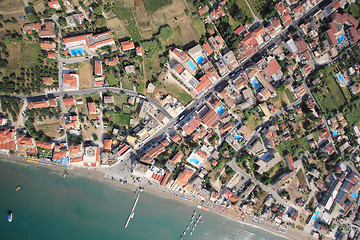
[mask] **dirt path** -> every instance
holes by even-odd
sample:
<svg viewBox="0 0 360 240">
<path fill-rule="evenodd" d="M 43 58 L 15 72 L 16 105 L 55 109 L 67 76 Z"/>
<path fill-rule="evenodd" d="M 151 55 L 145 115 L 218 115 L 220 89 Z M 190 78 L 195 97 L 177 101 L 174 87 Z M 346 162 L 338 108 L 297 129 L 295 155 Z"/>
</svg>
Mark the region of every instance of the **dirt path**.
<svg viewBox="0 0 360 240">
<path fill-rule="evenodd" d="M 24 123 L 24 113 L 25 115 L 24 111 L 26 110 L 28 104 L 27 100 L 24 100 L 24 102 L 20 110 L 20 112 L 18 116 L 18 118 L 15 125 L 15 129 L 17 129 L 25 126 Z"/>
</svg>

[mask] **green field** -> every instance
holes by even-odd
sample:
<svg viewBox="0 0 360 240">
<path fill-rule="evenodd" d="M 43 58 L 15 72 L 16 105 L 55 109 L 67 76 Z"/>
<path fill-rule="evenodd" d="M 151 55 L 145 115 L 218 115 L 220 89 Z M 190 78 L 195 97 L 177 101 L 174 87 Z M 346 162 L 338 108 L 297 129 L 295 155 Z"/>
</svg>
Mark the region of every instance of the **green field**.
<svg viewBox="0 0 360 240">
<path fill-rule="evenodd" d="M 118 126 L 128 126 L 130 122 L 130 118 L 131 116 L 127 114 L 123 113 L 108 112 L 107 114 L 109 114 L 113 123 Z"/>
<path fill-rule="evenodd" d="M 349 10 L 351 14 L 352 15 L 357 19 L 360 18 L 360 5 L 357 3 L 353 3 L 349 6 Z"/>
<path fill-rule="evenodd" d="M 171 4 L 172 4 L 172 0 L 143 0 L 144 5 L 147 12 L 152 13 L 153 13 L 162 8 Z"/>
<path fill-rule="evenodd" d="M 350 126 L 354 126 L 353 125 L 358 123 L 360 119 L 360 99 L 356 99 L 345 105 L 342 110 L 343 113 Z"/>
<path fill-rule="evenodd" d="M 116 86 L 118 85 L 118 81 L 113 73 L 108 73 L 106 76 L 106 80 L 110 87 L 111 86 Z"/>
<path fill-rule="evenodd" d="M 114 12 L 119 19 L 123 21 L 129 33 L 135 42 L 141 42 L 142 39 L 133 14 L 132 9 L 128 8 L 124 8 L 119 6 L 115 6 L 113 9 Z"/>
<path fill-rule="evenodd" d="M 192 96 L 187 93 L 180 87 L 174 84 L 166 84 L 165 82 L 165 86 L 168 91 L 184 105 L 186 105 L 190 102 L 192 101 Z"/>
<path fill-rule="evenodd" d="M 31 68 L 36 66 L 38 62 L 38 58 L 41 52 L 40 46 L 39 43 L 35 42 L 31 42 L 25 41 L 27 42 L 22 42 L 21 50 L 22 54 L 21 61 L 21 66 L 24 68 Z"/>
<path fill-rule="evenodd" d="M 284 142 L 281 143 L 276 146 L 275 147 L 278 152 L 282 155 L 290 154 L 294 157 L 295 157 L 301 154 L 305 150 L 309 150 L 309 145 L 307 141 L 306 137 L 302 137 L 297 139 L 292 139 L 288 141 Z"/>
<path fill-rule="evenodd" d="M 196 31 L 199 37 L 200 37 L 205 34 L 206 31 L 204 23 L 200 18 L 199 16 L 195 16 L 194 18 L 193 16 L 193 23 Z"/>
<path fill-rule="evenodd" d="M 319 87 L 318 86 L 312 89 L 313 94 L 321 108 L 321 109 L 325 114 L 329 114 L 331 111 L 339 109 L 346 101 L 342 91 L 338 85 L 333 74 L 332 68 L 331 67 L 327 67 L 320 71 L 325 75 L 321 78 L 322 82 Z"/>
<path fill-rule="evenodd" d="M 117 106 L 121 107 L 124 103 L 127 103 L 128 96 L 125 94 L 116 94 L 112 95 L 114 96 L 114 102 L 115 106 Z"/>
</svg>

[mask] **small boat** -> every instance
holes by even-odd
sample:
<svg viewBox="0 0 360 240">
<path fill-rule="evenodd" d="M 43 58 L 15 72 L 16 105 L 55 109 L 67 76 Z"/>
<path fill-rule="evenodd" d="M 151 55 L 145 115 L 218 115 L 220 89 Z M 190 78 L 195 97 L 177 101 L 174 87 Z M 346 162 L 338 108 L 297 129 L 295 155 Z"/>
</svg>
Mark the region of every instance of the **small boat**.
<svg viewBox="0 0 360 240">
<path fill-rule="evenodd" d="M 65 178 L 67 174 L 67 173 L 66 169 L 65 171 L 64 169 L 63 178 Z"/>
<path fill-rule="evenodd" d="M 13 216 L 11 211 L 8 211 L 8 222 L 12 222 Z"/>
<path fill-rule="evenodd" d="M 194 226 L 195 228 L 197 225 L 197 223 L 195 223 Z"/>
<path fill-rule="evenodd" d="M 189 224 L 186 228 L 187 231 L 189 228 Z"/>
<path fill-rule="evenodd" d="M 192 229 L 193 232 L 195 229 L 195 225 Z"/>
<path fill-rule="evenodd" d="M 190 235 L 191 237 L 193 232 L 191 230 Z"/>
<path fill-rule="evenodd" d="M 201 219 L 200 223 L 204 222 L 202 221 Z"/>
<path fill-rule="evenodd" d="M 181 236 L 181 240 L 183 240 L 183 236 Z"/>
<path fill-rule="evenodd" d="M 191 224 L 194 222 L 193 219 L 190 221 L 190 225 Z"/>
<path fill-rule="evenodd" d="M 131 213 L 130 217 L 133 218 L 134 216 L 134 212 L 131 212 Z"/>
<path fill-rule="evenodd" d="M 183 234 L 183 236 L 186 235 L 186 231 L 184 231 Z"/>
<path fill-rule="evenodd" d="M 19 191 L 21 187 L 19 186 L 18 185 L 15 189 L 15 191 Z"/>
<path fill-rule="evenodd" d="M 199 215 L 199 219 L 203 218 L 201 217 L 203 216 Z"/>
</svg>

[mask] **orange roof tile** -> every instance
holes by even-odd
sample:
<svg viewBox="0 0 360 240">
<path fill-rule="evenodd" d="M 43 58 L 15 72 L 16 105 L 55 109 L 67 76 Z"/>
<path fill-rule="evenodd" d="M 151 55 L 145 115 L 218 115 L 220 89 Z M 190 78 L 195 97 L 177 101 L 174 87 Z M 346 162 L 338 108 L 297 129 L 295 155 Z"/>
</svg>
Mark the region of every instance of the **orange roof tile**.
<svg viewBox="0 0 360 240">
<path fill-rule="evenodd" d="M 63 102 L 65 106 L 70 106 L 75 105 L 75 102 L 73 98 L 66 98 L 68 99 L 63 99 Z"/>
<path fill-rule="evenodd" d="M 104 139 L 103 149 L 106 150 L 110 151 L 111 149 L 111 139 Z"/>
<path fill-rule="evenodd" d="M 36 141 L 36 146 L 39 148 L 50 149 L 48 150 L 52 149 L 53 144 L 51 143 L 44 142 L 38 141 Z"/>
<path fill-rule="evenodd" d="M 121 46 L 123 51 L 125 51 L 130 50 L 135 48 L 135 46 L 133 42 L 129 41 L 123 41 L 125 42 L 121 42 Z"/>
<path fill-rule="evenodd" d="M 96 114 L 96 110 L 95 103 L 93 102 L 89 102 L 88 105 L 89 114 Z"/>
<path fill-rule="evenodd" d="M 42 81 L 44 83 L 42 84 L 48 85 L 52 85 L 53 83 L 53 78 L 51 77 L 43 77 Z"/>
<path fill-rule="evenodd" d="M 213 51 L 209 43 L 207 42 L 206 41 L 203 45 L 203 47 L 207 53 L 209 55 L 213 53 Z"/>
<path fill-rule="evenodd" d="M 179 162 L 184 155 L 180 150 L 171 160 L 171 163 L 175 164 Z"/>
<path fill-rule="evenodd" d="M 101 61 L 94 61 L 94 74 L 97 75 L 102 75 L 102 65 Z"/>
<path fill-rule="evenodd" d="M 73 74 L 64 74 L 63 77 L 63 84 L 67 84 L 71 86 L 72 87 L 77 87 L 78 85 L 77 81 L 77 77 L 72 75 Z"/>
<path fill-rule="evenodd" d="M 189 180 L 192 176 L 193 174 L 189 169 L 185 168 L 183 172 L 180 174 L 176 180 L 177 181 L 183 185 L 183 186 L 187 184 Z"/>
</svg>

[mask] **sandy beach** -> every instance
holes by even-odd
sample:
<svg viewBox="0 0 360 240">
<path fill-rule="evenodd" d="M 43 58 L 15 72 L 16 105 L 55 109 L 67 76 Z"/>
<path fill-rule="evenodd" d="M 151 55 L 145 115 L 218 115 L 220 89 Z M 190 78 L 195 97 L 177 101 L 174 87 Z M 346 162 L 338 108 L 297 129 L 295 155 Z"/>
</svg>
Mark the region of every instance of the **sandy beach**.
<svg viewBox="0 0 360 240">
<path fill-rule="evenodd" d="M 97 170 L 90 170 L 83 168 L 73 168 L 68 170 L 67 168 L 68 176 L 75 175 L 81 177 L 87 178 L 92 180 L 99 181 L 109 184 L 113 187 L 135 191 L 138 186 L 134 184 L 130 183 L 124 184 L 119 181 L 115 181 L 110 178 L 105 176 L 105 169 Z M 298 240 L 307 238 L 307 234 L 303 232 L 293 228 L 289 227 L 285 233 L 283 233 L 254 222 L 245 222 L 231 217 L 223 213 L 209 207 L 208 211 L 227 218 L 237 222 L 241 224 L 250 226 L 258 228 L 284 238 Z M 0 154 L 0 159 L 3 161 L 16 162 L 20 164 L 23 164 L 38 168 L 47 169 L 54 172 L 58 172 L 61 176 L 65 170 L 62 168 L 54 167 L 36 163 L 27 162 L 25 158 L 16 156 L 12 156 L 4 155 Z M 148 193 L 157 195 L 159 197 L 173 200 L 181 202 L 191 206 L 195 208 L 197 204 L 191 201 L 179 198 L 150 187 L 148 185 L 144 185 L 144 191 Z"/>
</svg>

